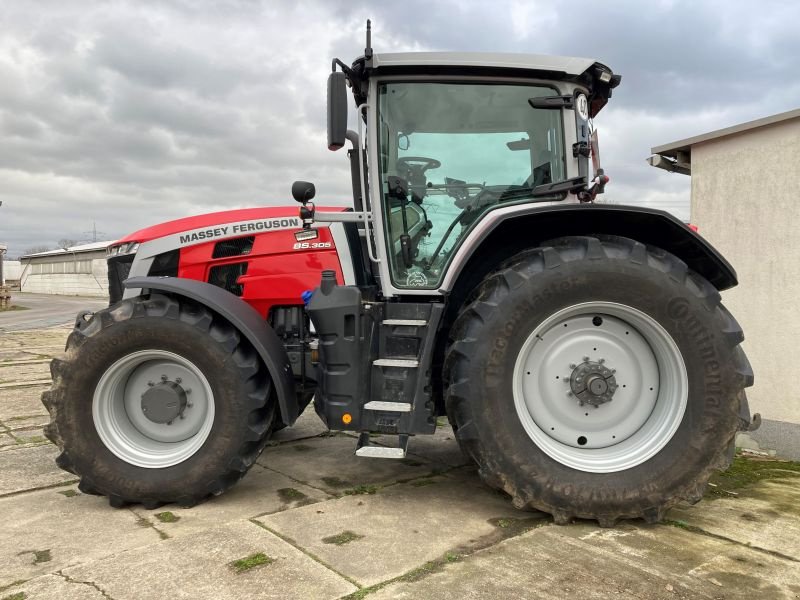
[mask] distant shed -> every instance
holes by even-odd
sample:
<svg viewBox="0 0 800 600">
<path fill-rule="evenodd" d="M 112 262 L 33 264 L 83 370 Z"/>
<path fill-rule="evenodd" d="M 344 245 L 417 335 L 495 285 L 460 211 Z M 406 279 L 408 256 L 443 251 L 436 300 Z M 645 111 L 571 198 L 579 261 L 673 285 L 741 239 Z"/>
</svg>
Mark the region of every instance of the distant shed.
<svg viewBox="0 0 800 600">
<path fill-rule="evenodd" d="M 61 249 L 22 256 L 20 260 L 22 268 L 20 279 L 21 292 L 63 295 L 73 295 L 103 297 L 108 297 L 108 282 L 106 256 L 107 248 L 115 241 L 102 241 Z"/>
</svg>

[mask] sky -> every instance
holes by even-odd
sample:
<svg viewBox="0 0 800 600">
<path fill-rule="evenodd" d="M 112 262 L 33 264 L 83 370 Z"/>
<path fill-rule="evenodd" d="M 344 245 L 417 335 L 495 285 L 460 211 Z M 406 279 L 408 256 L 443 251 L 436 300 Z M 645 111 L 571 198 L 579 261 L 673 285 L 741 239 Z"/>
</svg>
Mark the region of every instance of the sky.
<svg viewBox="0 0 800 600">
<path fill-rule="evenodd" d="M 347 204 L 350 199 L 350 177 L 345 152 L 328 152 L 325 140 L 325 84 L 333 56 L 349 63 L 364 51 L 364 21 L 372 18 L 374 51 L 487 51 L 582 56 L 601 60 L 624 78 L 597 120 L 603 165 L 611 179 L 604 200 L 649 205 L 688 218 L 689 177 L 666 173 L 645 164 L 653 146 L 800 107 L 800 79 L 795 75 L 800 48 L 800 5 L 795 1 L 581 1 L 375 1 L 137 0 L 123 1 L 3 0 L 0 17 L 0 243 L 8 243 L 10 257 L 37 245 L 55 247 L 59 239 L 91 241 L 95 226 L 100 238 L 114 239 L 144 226 L 193 214 L 249 206 L 292 204 L 290 189 L 294 179 L 314 181 L 319 204 Z"/>
</svg>

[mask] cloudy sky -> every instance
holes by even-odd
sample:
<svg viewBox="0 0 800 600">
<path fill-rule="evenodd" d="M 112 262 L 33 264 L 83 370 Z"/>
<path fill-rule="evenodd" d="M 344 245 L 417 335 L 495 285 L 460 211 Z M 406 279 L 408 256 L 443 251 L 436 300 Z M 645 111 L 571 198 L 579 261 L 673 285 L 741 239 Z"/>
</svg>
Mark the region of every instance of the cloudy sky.
<svg viewBox="0 0 800 600">
<path fill-rule="evenodd" d="M 3 0 L 0 6 L 0 238 L 13 256 L 34 245 L 55 245 L 58 239 L 90 240 L 93 222 L 105 238 L 115 238 L 149 224 L 192 214 L 235 207 L 291 203 L 289 191 L 293 179 L 315 181 L 320 202 L 345 203 L 349 200 L 349 173 L 344 152 L 332 153 L 325 149 L 325 81 L 333 55 L 349 62 L 363 51 L 365 18 L 372 20 L 375 51 L 436 50 L 514 52 L 584 56 L 599 59 L 623 75 L 623 82 L 595 123 L 600 131 L 603 163 L 612 179 L 605 198 L 618 202 L 644 203 L 688 216 L 689 178 L 656 170 L 645 163 L 650 147 L 800 106 L 800 80 L 796 75 L 800 47 L 798 2 L 686 1 L 468 1 L 405 0 L 401 2 L 228 0 L 120 1 Z"/>
</svg>

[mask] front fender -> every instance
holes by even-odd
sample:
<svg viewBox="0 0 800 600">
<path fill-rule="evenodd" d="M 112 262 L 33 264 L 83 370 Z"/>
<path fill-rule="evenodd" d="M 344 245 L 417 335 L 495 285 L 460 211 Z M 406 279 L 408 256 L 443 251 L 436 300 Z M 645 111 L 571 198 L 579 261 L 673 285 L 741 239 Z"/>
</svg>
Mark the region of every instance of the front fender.
<svg viewBox="0 0 800 600">
<path fill-rule="evenodd" d="M 148 291 L 157 291 L 185 297 L 205 306 L 231 323 L 252 345 L 263 361 L 270 375 L 277 394 L 281 419 L 286 426 L 292 425 L 299 415 L 299 409 L 295 392 L 293 375 L 288 356 L 283 345 L 277 335 L 266 321 L 248 304 L 226 290 L 205 282 L 183 278 L 169 277 L 134 277 L 123 282 L 127 289 L 140 289 L 142 294 Z"/>
</svg>

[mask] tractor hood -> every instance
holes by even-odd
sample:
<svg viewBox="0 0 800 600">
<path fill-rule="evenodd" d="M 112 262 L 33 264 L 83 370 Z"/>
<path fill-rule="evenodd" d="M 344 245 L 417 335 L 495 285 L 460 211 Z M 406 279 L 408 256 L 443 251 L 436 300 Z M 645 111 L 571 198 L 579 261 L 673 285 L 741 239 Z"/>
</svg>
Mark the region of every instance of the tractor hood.
<svg viewBox="0 0 800 600">
<path fill-rule="evenodd" d="M 229 224 L 259 220 L 269 221 L 275 219 L 298 219 L 298 206 L 289 206 L 249 208 L 216 212 L 187 217 L 154 225 L 137 231 L 126 236 L 116 243 L 121 244 L 134 242 L 143 243 L 167 236 L 189 231 Z M 346 210 L 346 207 L 317 207 L 317 211 L 328 211 L 337 212 Z"/>
</svg>

